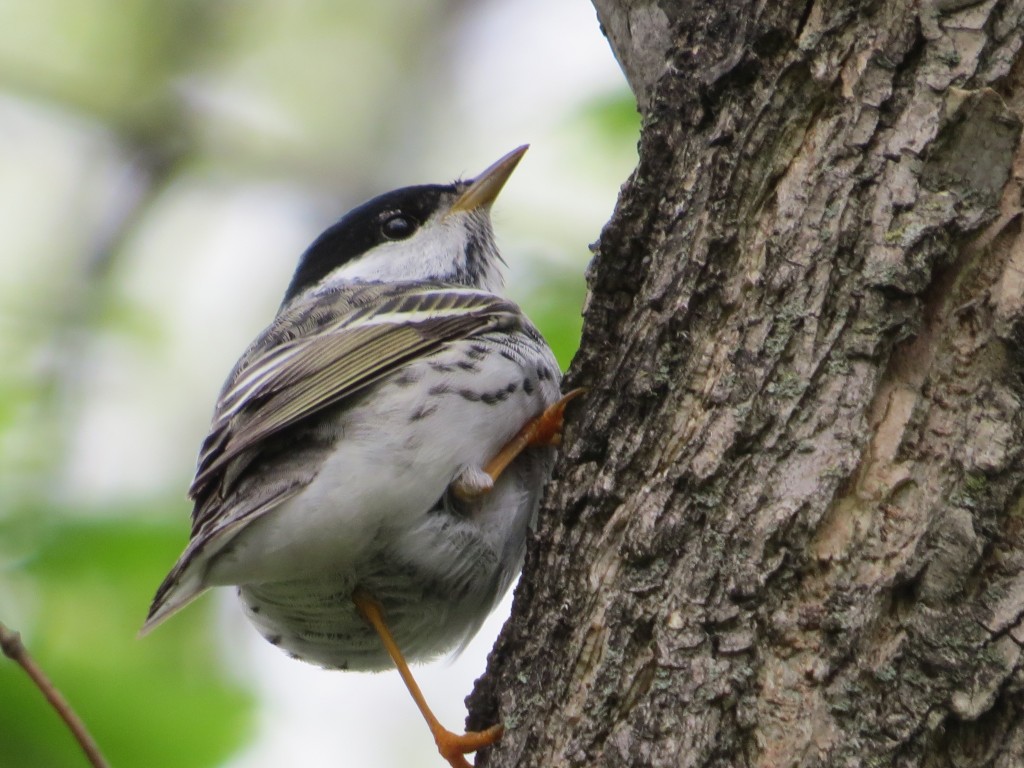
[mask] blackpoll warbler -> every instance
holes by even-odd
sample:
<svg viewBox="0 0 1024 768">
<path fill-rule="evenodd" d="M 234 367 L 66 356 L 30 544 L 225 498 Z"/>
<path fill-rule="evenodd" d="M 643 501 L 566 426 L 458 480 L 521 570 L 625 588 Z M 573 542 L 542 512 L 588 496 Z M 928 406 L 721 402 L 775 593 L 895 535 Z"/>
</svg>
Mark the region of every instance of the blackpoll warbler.
<svg viewBox="0 0 1024 768">
<path fill-rule="evenodd" d="M 189 494 L 194 501 L 190 543 L 156 593 L 144 633 L 212 586 L 235 585 L 248 617 L 267 640 L 297 658 L 330 668 L 372 670 L 397 665 L 433 732 L 442 754 L 453 766 L 469 766 L 463 755 L 500 738 L 501 726 L 459 736 L 444 729 L 431 714 L 404 661 L 436 656 L 468 642 L 509 586 L 522 565 L 526 536 L 550 470 L 566 398 L 559 399 L 560 370 L 544 339 L 515 304 L 500 296 L 503 278 L 489 215 L 491 204 L 525 152 L 525 145 L 508 154 L 474 180 L 399 189 L 368 201 L 325 231 L 303 254 L 275 319 L 241 357 L 221 391 Z"/>
</svg>

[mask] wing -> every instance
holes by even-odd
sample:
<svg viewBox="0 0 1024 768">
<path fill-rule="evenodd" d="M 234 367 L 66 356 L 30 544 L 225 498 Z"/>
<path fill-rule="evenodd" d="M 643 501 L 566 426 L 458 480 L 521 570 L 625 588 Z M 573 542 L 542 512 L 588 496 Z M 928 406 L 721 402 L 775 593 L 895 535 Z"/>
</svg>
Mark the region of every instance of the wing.
<svg viewBox="0 0 1024 768">
<path fill-rule="evenodd" d="M 433 354 L 450 342 L 501 329 L 530 328 L 515 304 L 492 294 L 472 289 L 441 285 L 370 283 L 342 292 L 327 292 L 285 309 L 248 349 L 228 379 L 216 404 L 212 426 L 201 450 L 196 476 L 189 493 L 194 502 L 190 543 L 157 591 L 143 633 L 148 631 L 207 589 L 204 564 L 249 523 L 302 491 L 319 471 L 316 429 L 306 429 L 285 452 L 266 438 L 289 428 L 300 429 L 299 421 L 355 395 L 414 360 Z M 272 462 L 275 471 L 267 471 L 266 462 Z"/>
<path fill-rule="evenodd" d="M 233 461 L 250 450 L 257 449 L 266 438 L 358 393 L 412 361 L 430 355 L 453 341 L 523 324 L 518 306 L 497 296 L 477 290 L 447 286 L 414 284 L 368 285 L 353 294 L 324 294 L 286 311 L 255 342 L 228 379 L 216 406 L 211 431 L 203 445 L 190 495 L 197 503 L 193 515 L 193 537 L 205 526 L 220 505 L 203 503 L 212 490 L 224 494 L 223 484 Z"/>
</svg>

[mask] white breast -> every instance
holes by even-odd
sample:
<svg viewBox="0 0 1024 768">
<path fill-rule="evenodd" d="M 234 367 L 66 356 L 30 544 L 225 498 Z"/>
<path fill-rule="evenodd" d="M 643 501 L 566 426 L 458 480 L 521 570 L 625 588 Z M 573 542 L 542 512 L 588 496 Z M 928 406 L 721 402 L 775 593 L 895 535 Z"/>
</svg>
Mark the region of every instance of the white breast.
<svg viewBox="0 0 1024 768">
<path fill-rule="evenodd" d="M 454 344 L 439 355 L 415 362 L 372 389 L 340 414 L 332 428 L 340 432 L 336 445 L 313 481 L 300 493 L 246 527 L 232 542 L 231 551 L 214 561 L 206 579 L 208 584 L 239 584 L 300 578 L 327 570 L 351 570 L 376 549 L 416 525 L 465 466 L 483 466 L 530 420 L 558 398 L 558 369 L 548 349 L 532 342 L 514 354 L 505 343 L 483 337 Z"/>
</svg>

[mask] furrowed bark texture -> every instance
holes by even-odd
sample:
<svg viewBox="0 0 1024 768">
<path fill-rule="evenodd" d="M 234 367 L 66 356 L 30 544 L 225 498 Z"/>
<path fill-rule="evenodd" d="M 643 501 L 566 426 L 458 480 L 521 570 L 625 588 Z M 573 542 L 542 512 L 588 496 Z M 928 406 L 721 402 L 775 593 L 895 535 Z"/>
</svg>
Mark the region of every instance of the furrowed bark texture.
<svg viewBox="0 0 1024 768">
<path fill-rule="evenodd" d="M 564 447 L 510 620 L 470 701 L 472 727 L 504 721 L 506 736 L 477 762 L 489 766 L 1024 766 L 1024 240 L 1021 231 L 1024 0 L 935 0 L 677 3 L 598 0 L 599 17 L 640 101 L 644 119 L 639 164 L 594 252 L 582 346 L 565 386 L 590 388 L 571 410 Z"/>
</svg>

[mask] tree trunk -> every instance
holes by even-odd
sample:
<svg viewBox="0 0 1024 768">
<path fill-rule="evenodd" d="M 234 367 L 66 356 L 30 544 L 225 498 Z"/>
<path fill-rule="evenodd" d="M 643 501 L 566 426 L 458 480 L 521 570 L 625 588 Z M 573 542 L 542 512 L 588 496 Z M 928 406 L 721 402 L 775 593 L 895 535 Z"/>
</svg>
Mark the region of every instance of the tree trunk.
<svg viewBox="0 0 1024 768">
<path fill-rule="evenodd" d="M 1024 114 L 1024 0 L 918 0 L 789 2 L 596 0 L 600 19 L 642 109 L 640 162 L 594 252 L 581 348 L 565 384 L 590 390 L 571 410 L 563 449 L 509 622 L 470 701 L 472 727 L 504 721 L 505 739 L 477 762 L 487 766 L 1024 766 L 1024 288 L 1021 118 Z"/>
</svg>

